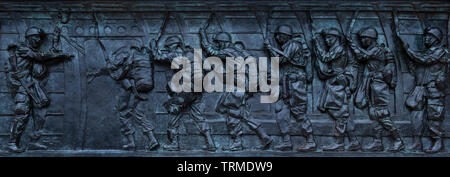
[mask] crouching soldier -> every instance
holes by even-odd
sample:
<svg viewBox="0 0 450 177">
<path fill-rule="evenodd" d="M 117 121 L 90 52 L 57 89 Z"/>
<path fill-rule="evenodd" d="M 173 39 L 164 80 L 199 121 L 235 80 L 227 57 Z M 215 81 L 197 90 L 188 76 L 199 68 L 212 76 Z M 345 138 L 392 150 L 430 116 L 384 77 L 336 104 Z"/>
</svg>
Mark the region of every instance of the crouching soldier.
<svg viewBox="0 0 450 177">
<path fill-rule="evenodd" d="M 116 108 L 119 112 L 119 116 L 121 124 L 121 133 L 126 137 L 127 143 L 121 147 L 125 150 L 136 150 L 135 139 L 135 132 L 132 124 L 133 120 L 142 128 L 143 135 L 147 142 L 145 146 L 145 150 L 154 150 L 158 148 L 159 144 L 155 137 L 153 132 L 154 128 L 153 124 L 148 120 L 144 113 L 144 101 L 148 99 L 141 94 L 149 93 L 153 88 L 153 67 L 151 62 L 149 53 L 144 48 L 124 46 L 115 51 L 112 55 L 112 60 L 106 59 L 107 67 L 103 68 L 99 71 L 94 73 L 89 73 L 87 77 L 91 77 L 89 83 L 93 77 L 101 75 L 108 75 L 113 79 L 117 81 L 121 86 L 118 102 Z"/>
</svg>

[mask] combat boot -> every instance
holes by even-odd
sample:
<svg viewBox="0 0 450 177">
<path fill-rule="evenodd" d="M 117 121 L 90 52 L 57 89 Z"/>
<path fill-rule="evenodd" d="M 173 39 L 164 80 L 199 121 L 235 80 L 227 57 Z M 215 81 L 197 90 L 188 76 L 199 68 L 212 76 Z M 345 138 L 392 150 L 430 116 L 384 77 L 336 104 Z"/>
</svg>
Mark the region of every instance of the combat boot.
<svg viewBox="0 0 450 177">
<path fill-rule="evenodd" d="M 423 149 L 421 141 L 421 137 L 419 136 L 414 136 L 413 139 L 413 144 L 407 148 L 409 149 L 407 150 L 414 151 L 421 151 Z"/>
<path fill-rule="evenodd" d="M 357 138 L 355 137 L 357 136 L 351 135 L 349 136 L 350 144 L 348 147 L 348 151 L 357 151 L 361 149 L 361 145 Z"/>
<path fill-rule="evenodd" d="M 136 150 L 136 147 L 134 139 L 134 135 L 132 134 L 128 135 L 126 135 L 126 137 L 128 142 L 129 143 L 124 145 L 123 144 L 122 149 L 127 150 Z"/>
<path fill-rule="evenodd" d="M 154 135 L 153 131 L 149 131 L 149 132 L 144 133 L 144 137 L 146 138 L 148 143 L 145 147 L 145 149 L 149 151 L 154 150 L 156 150 L 160 145 L 156 139 Z"/>
<path fill-rule="evenodd" d="M 283 142 L 281 144 L 274 147 L 276 149 L 274 150 L 283 151 L 287 151 L 292 150 L 292 144 L 290 139 L 290 135 L 284 135 L 283 138 Z"/>
<path fill-rule="evenodd" d="M 20 153 L 24 152 L 24 150 L 16 145 L 16 143 L 8 143 L 6 147 L 6 149 L 10 152 L 16 153 Z"/>
<path fill-rule="evenodd" d="M 327 146 L 323 147 L 323 151 L 343 151 L 345 150 L 344 137 L 340 136 L 339 137 L 335 137 L 335 143 Z"/>
<path fill-rule="evenodd" d="M 442 140 L 439 136 L 439 138 L 435 138 L 433 143 L 430 147 L 430 148 L 424 151 L 427 153 L 436 153 L 441 151 L 442 149 Z"/>
<path fill-rule="evenodd" d="M 388 149 L 388 151 L 393 152 L 398 152 L 404 149 L 405 148 L 404 145 L 403 141 L 398 131 L 399 130 L 397 130 L 392 133 L 392 136 L 394 140 L 392 147 Z"/>
<path fill-rule="evenodd" d="M 307 137 L 307 142 L 303 145 L 297 148 L 296 150 L 299 152 L 304 152 L 315 151 L 317 147 L 315 142 L 314 137 L 312 134 L 309 134 Z"/>
<path fill-rule="evenodd" d="M 205 139 L 206 143 L 206 144 L 202 149 L 204 150 L 213 152 L 216 151 L 216 148 L 212 137 L 210 131 L 206 131 L 204 134 Z"/>
<path fill-rule="evenodd" d="M 382 138 L 381 133 L 378 133 L 374 138 L 372 143 L 364 148 L 364 151 L 376 152 L 383 151 L 384 149 L 384 147 L 382 143 L 382 139 L 380 138 Z"/>
<path fill-rule="evenodd" d="M 232 144 L 228 146 L 224 146 L 222 149 L 222 150 L 227 151 L 239 151 L 243 150 L 242 142 L 241 137 L 236 137 L 238 138 L 234 138 L 232 141 Z"/>
<path fill-rule="evenodd" d="M 163 147 L 165 150 L 172 151 L 178 151 L 180 150 L 178 140 L 178 135 L 177 135 L 175 130 L 168 130 L 168 134 L 169 144 L 164 145 Z"/>
<path fill-rule="evenodd" d="M 272 143 L 273 143 L 273 139 L 269 136 L 263 131 L 262 127 L 260 127 L 255 130 L 255 131 L 257 135 L 261 140 L 261 145 L 257 147 L 257 149 L 264 150 L 265 150 L 269 149 Z"/>
</svg>

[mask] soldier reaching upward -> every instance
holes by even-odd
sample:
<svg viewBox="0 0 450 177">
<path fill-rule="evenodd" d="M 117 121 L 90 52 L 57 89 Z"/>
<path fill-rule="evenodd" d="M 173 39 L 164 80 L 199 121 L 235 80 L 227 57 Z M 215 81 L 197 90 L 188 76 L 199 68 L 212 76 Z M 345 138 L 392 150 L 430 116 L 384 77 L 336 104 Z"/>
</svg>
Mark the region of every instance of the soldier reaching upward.
<svg viewBox="0 0 450 177">
<path fill-rule="evenodd" d="M 179 92 L 181 93 L 174 92 L 169 81 L 167 85 L 167 90 L 170 96 L 169 101 L 163 104 L 164 106 L 170 114 L 170 119 L 167 131 L 168 134 L 169 144 L 163 146 L 164 149 L 171 151 L 180 151 L 178 139 L 178 130 L 183 113 L 187 112 L 187 113 L 194 123 L 199 129 L 201 133 L 205 138 L 206 146 L 202 149 L 209 151 L 215 151 L 216 149 L 211 133 L 210 127 L 203 115 L 204 104 L 202 102 L 202 92 Z M 193 59 L 193 52 L 191 48 L 184 46 L 182 40 L 177 36 L 169 36 L 165 42 L 165 50 L 159 50 L 154 47 L 155 61 L 159 62 L 170 63 L 177 57 L 186 57 L 189 59 Z"/>
<path fill-rule="evenodd" d="M 403 48 L 406 50 L 408 56 L 408 60 L 414 64 L 415 87 L 414 88 L 406 99 L 406 105 L 412 112 L 412 121 L 414 137 L 413 144 L 410 148 L 412 150 L 422 150 L 422 145 L 421 138 L 423 134 L 424 121 L 426 121 L 427 127 L 432 136 L 432 145 L 424 152 L 431 153 L 435 153 L 441 151 L 443 146 L 442 138 L 444 131 L 441 126 L 444 118 L 445 103 L 445 90 L 448 85 L 447 79 L 448 65 L 450 62 L 447 49 L 441 44 L 443 37 L 443 35 L 440 29 L 435 27 L 429 27 L 424 30 L 424 44 L 426 48 L 424 51 L 415 51 L 410 48 L 408 44 L 401 40 Z"/>
<path fill-rule="evenodd" d="M 288 25 L 280 25 L 277 29 L 275 35 L 275 39 L 281 47 L 281 51 L 270 45 L 269 40 L 265 41 L 266 48 L 269 50 L 271 55 L 275 57 L 280 57 L 280 61 L 281 67 L 280 71 L 282 80 L 280 82 L 282 90 L 281 89 L 282 100 L 280 100 L 276 103 L 277 123 L 283 137 L 283 141 L 281 145 L 275 146 L 275 149 L 283 151 L 292 149 L 291 139 L 289 133 L 290 118 L 293 117 L 296 121 L 300 123 L 302 129 L 306 135 L 306 143 L 297 149 L 297 151 L 312 151 L 316 150 L 316 144 L 314 139 L 311 121 L 306 115 L 307 103 L 307 83 L 311 83 L 312 79 L 312 73 L 308 67 L 311 55 L 305 43 L 301 39 L 300 37 L 293 37 L 292 32 L 292 28 Z"/>
<path fill-rule="evenodd" d="M 353 66 L 349 65 L 347 50 L 342 42 L 342 36 L 336 28 L 330 28 L 322 31 L 326 46 L 322 46 L 317 36 L 313 32 L 314 51 L 317 57 L 315 65 L 318 73 L 319 78 L 325 81 L 324 91 L 323 92 L 318 107 L 321 112 L 327 112 L 334 121 L 335 123 L 335 143 L 323 148 L 324 151 L 341 151 L 345 150 L 344 137 L 346 134 L 351 142 L 348 148 L 349 151 L 359 150 L 361 146 L 354 133 L 354 125 L 353 120 L 349 118 L 349 102 L 348 100 L 351 96 L 351 91 L 350 86 L 354 80 L 353 75 L 348 68 Z"/>
<path fill-rule="evenodd" d="M 393 146 L 388 150 L 391 151 L 396 152 L 404 149 L 404 145 L 398 129 L 390 118 L 390 112 L 388 108 L 390 95 L 389 88 L 395 88 L 396 82 L 394 59 L 391 51 L 387 48 L 377 43 L 378 35 L 376 29 L 372 27 L 360 29 L 358 35 L 362 45 L 360 48 L 357 44 L 350 40 L 350 47 L 354 53 L 357 61 L 365 65 L 364 76 L 362 83 L 360 83 L 355 98 L 355 106 L 362 109 L 368 106 L 369 118 L 374 121 L 376 134 L 373 143 L 363 149 L 369 151 L 383 151 L 384 147 L 382 141 L 382 134 L 383 130 L 387 130 L 394 141 Z"/>
</svg>

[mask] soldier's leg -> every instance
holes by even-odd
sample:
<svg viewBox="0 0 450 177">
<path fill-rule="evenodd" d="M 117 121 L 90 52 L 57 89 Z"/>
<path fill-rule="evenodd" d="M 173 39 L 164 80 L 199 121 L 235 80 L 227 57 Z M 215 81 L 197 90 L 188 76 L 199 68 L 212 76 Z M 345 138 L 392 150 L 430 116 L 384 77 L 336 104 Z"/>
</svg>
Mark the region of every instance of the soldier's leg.
<svg viewBox="0 0 450 177">
<path fill-rule="evenodd" d="M 135 108 L 134 110 L 135 114 L 135 119 L 137 124 L 141 126 L 144 137 L 145 137 L 148 144 L 145 145 L 145 149 L 148 150 L 152 150 L 156 149 L 159 145 L 159 144 L 154 135 L 154 127 L 153 123 L 149 120 L 147 118 L 145 115 L 143 110 L 144 110 L 143 106 L 144 106 L 143 102 L 138 99 L 136 99 Z"/>
<path fill-rule="evenodd" d="M 372 122 L 372 126 L 374 130 L 375 134 L 375 135 L 373 138 L 373 142 L 364 148 L 365 151 L 383 151 L 384 149 L 384 147 L 382 141 L 382 134 L 384 129 L 379 120 L 380 119 L 379 115 L 375 114 L 375 109 L 370 107 L 369 108 L 369 117 Z"/>
<path fill-rule="evenodd" d="M 346 135 L 348 136 L 350 144 L 349 143 L 348 150 L 351 151 L 357 151 L 361 149 L 361 144 L 355 134 L 355 124 L 353 120 L 354 119 L 348 118 L 347 126 L 346 131 Z"/>
<path fill-rule="evenodd" d="M 258 137 L 261 141 L 261 146 L 258 146 L 257 149 L 265 150 L 269 149 L 271 144 L 273 143 L 273 139 L 269 136 L 267 134 L 264 130 L 260 123 L 253 117 L 247 112 L 247 118 L 243 120 L 248 127 L 253 131 L 255 132 Z"/>
<path fill-rule="evenodd" d="M 411 122 L 413 137 L 413 141 L 412 145 L 407 149 L 414 151 L 423 149 L 421 139 L 423 135 L 424 125 L 425 109 L 421 109 L 423 110 L 419 110 L 411 111 Z"/>
<path fill-rule="evenodd" d="M 381 108 L 373 108 L 375 109 L 374 112 L 375 116 L 379 118 L 377 120 L 383 128 L 389 132 L 391 137 L 394 141 L 392 147 L 387 150 L 391 151 L 396 152 L 401 150 L 404 149 L 404 144 L 401 136 L 399 132 L 399 130 L 395 125 L 393 121 L 391 120 L 390 115 L 388 108 L 383 107 Z"/>
<path fill-rule="evenodd" d="M 228 151 L 236 151 L 243 150 L 242 139 L 242 135 L 243 131 L 241 121 L 240 119 L 229 116 L 227 116 L 226 121 L 227 128 L 230 134 L 231 140 L 232 140 L 230 145 L 229 146 L 225 146 L 224 145 L 223 150 Z"/>
<path fill-rule="evenodd" d="M 281 136 L 283 137 L 283 141 L 282 144 L 275 146 L 275 149 L 283 151 L 292 149 L 292 145 L 291 140 L 289 133 L 290 121 L 290 110 L 288 106 L 288 104 L 287 106 L 281 98 L 276 104 L 276 120 L 279 130 L 280 128 Z"/>
<path fill-rule="evenodd" d="M 170 151 L 179 151 L 180 149 L 178 139 L 178 133 L 179 123 L 183 115 L 181 114 L 183 113 L 178 113 L 176 114 L 169 114 L 170 118 L 168 123 L 168 127 L 167 129 L 169 144 L 164 145 L 164 147 L 163 148 Z"/>
<path fill-rule="evenodd" d="M 304 114 L 300 115 L 294 115 L 295 120 L 300 123 L 301 129 L 304 134 L 306 137 L 306 143 L 301 146 L 297 148 L 297 151 L 303 152 L 310 151 L 315 151 L 317 146 L 316 145 L 315 138 L 314 140 L 312 125 L 310 119 Z"/>
<path fill-rule="evenodd" d="M 202 149 L 210 151 L 215 151 L 216 149 L 213 139 L 211 135 L 211 129 L 205 118 L 203 117 L 202 113 L 204 109 L 204 104 L 200 102 L 199 102 L 192 105 L 189 111 L 189 116 L 193 121 L 195 125 L 199 128 L 200 132 L 205 138 L 206 146 Z"/>
<path fill-rule="evenodd" d="M 29 142 L 28 147 L 29 149 L 40 150 L 45 150 L 48 148 L 47 146 L 40 143 L 39 144 L 39 140 L 43 132 L 43 127 L 45 122 L 46 116 L 46 111 L 47 111 L 46 107 L 42 108 L 37 108 L 37 104 L 36 106 L 33 102 L 33 108 L 31 111 L 32 115 L 33 127 L 33 131 L 30 135 L 30 144 Z"/>
<path fill-rule="evenodd" d="M 120 130 L 122 135 L 126 137 L 127 143 L 121 147 L 124 149 L 127 150 L 134 150 L 136 147 L 134 138 L 134 134 L 135 132 L 132 123 L 131 117 L 133 116 L 132 114 L 132 110 L 129 106 L 130 97 L 131 95 L 127 90 L 123 89 L 122 88 L 119 94 L 119 99 L 116 108 L 119 112 L 119 119 L 121 123 L 121 127 Z"/>
<path fill-rule="evenodd" d="M 445 106 L 444 105 L 444 100 L 441 98 L 430 98 L 428 99 L 427 110 L 428 130 L 430 131 L 432 138 L 433 142 L 429 149 L 428 149 L 424 152 L 431 153 L 435 153 L 441 151 L 443 146 L 442 145 L 442 137 L 444 133 L 444 131 L 441 127 L 442 122 L 443 122 Z"/>
<path fill-rule="evenodd" d="M 23 91 L 19 90 L 16 94 L 15 99 L 15 110 L 14 108 L 15 117 L 10 128 L 10 138 L 8 144 L 7 149 L 12 152 L 23 152 L 23 149 L 19 148 L 21 138 L 24 131 L 29 120 L 31 109 L 30 99 L 28 95 Z"/>
<path fill-rule="evenodd" d="M 324 151 L 341 151 L 345 150 L 344 137 L 346 130 L 349 115 L 348 106 L 347 104 L 343 104 L 339 110 L 329 109 L 327 111 L 330 116 L 334 121 L 334 133 L 335 141 L 334 143 L 324 147 L 323 148 Z"/>
</svg>

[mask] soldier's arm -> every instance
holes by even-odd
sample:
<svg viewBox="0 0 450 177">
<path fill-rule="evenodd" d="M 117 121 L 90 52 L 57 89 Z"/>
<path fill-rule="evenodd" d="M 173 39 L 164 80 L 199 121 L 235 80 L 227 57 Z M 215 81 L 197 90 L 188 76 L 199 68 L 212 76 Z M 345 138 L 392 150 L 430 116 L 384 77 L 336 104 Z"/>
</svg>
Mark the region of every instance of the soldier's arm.
<svg viewBox="0 0 450 177">
<path fill-rule="evenodd" d="M 19 56 L 27 59 L 39 61 L 44 62 L 44 61 L 55 60 L 62 60 L 71 58 L 74 55 L 71 55 L 63 53 L 45 52 L 35 52 L 30 49 L 26 47 L 20 47 L 18 50 L 18 52 Z"/>
<path fill-rule="evenodd" d="M 357 61 L 364 61 L 369 60 L 369 59 L 374 57 L 377 53 L 378 51 L 379 53 L 379 48 L 375 47 L 369 50 L 366 50 L 362 48 L 355 46 L 357 47 L 351 47 L 351 48 L 355 54 L 355 57 Z"/>
<path fill-rule="evenodd" d="M 433 54 L 425 54 L 424 52 L 416 51 L 411 50 L 413 49 L 408 48 L 407 50 L 408 58 L 414 62 L 416 62 L 422 64 L 431 64 L 439 61 L 439 59 L 446 53 L 441 51 L 440 51 L 432 53 Z"/>
<path fill-rule="evenodd" d="M 337 47 L 335 50 L 326 52 L 325 50 L 321 50 L 321 51 L 317 53 L 319 55 L 319 59 L 323 62 L 328 63 L 333 61 L 339 58 L 343 55 L 344 51 L 342 45 L 341 47 Z"/>
</svg>

